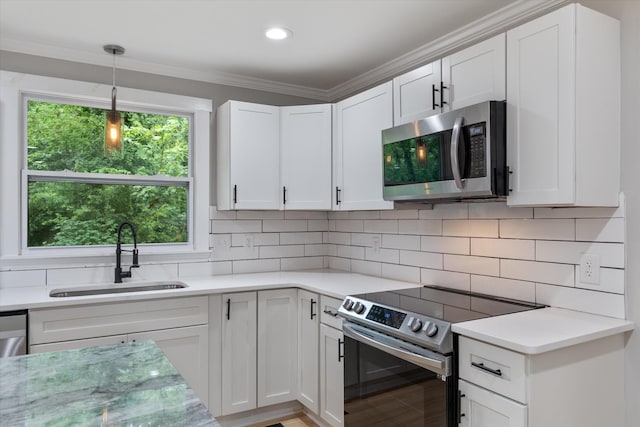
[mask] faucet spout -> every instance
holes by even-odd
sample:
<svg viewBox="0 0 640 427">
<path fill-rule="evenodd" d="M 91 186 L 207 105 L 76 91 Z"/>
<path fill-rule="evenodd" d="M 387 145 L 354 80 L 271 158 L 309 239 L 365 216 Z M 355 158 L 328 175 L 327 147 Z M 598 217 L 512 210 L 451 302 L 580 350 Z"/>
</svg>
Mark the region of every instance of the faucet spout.
<svg viewBox="0 0 640 427">
<path fill-rule="evenodd" d="M 128 221 L 124 221 L 119 226 L 117 232 L 116 255 L 116 262 L 114 283 L 122 283 L 122 278 L 128 278 L 132 276 L 131 269 L 139 267 L 138 261 L 137 234 L 134 225 Z M 130 228 L 133 239 L 134 248 L 131 250 L 122 249 L 122 230 L 126 225 Z M 128 271 L 123 271 L 121 264 L 121 255 L 123 251 L 128 252 L 132 252 L 133 256 L 132 265 L 130 266 Z"/>
</svg>

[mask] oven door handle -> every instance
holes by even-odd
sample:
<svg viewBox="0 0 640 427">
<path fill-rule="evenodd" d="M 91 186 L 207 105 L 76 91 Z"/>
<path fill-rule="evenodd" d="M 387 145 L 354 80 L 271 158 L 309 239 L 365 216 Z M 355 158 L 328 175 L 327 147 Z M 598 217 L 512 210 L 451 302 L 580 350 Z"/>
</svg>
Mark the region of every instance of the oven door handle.
<svg viewBox="0 0 640 427">
<path fill-rule="evenodd" d="M 458 153 L 458 148 L 460 140 L 462 127 L 464 123 L 464 117 L 458 117 L 455 121 L 452 133 L 450 148 L 450 155 L 452 172 L 456 186 L 460 190 L 464 190 L 464 181 L 461 174 L 460 169 Z"/>
<path fill-rule="evenodd" d="M 434 353 L 434 357 L 429 357 L 386 344 L 362 333 L 357 326 L 343 322 L 343 331 L 344 335 L 353 339 L 406 361 L 410 362 L 418 366 L 422 367 L 442 376 L 446 377 L 450 375 L 450 371 L 449 358 L 445 356 L 440 356 Z M 375 334 L 375 332 L 366 330 L 367 334 Z"/>
</svg>

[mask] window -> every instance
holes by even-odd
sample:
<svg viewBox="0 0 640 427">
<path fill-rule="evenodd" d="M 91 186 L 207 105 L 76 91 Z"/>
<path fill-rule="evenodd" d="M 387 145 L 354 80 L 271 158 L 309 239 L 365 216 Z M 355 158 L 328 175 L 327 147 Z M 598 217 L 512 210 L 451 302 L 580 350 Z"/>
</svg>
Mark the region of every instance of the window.
<svg viewBox="0 0 640 427">
<path fill-rule="evenodd" d="M 108 152 L 104 147 L 105 111 L 110 105 L 111 86 L 9 72 L 0 71 L 0 206 L 0 265 L 11 265 L 21 259 L 68 256 L 113 256 L 117 225 L 124 220 L 134 222 L 144 255 L 190 253 L 189 259 L 208 258 L 209 168 L 209 135 L 211 100 L 118 87 L 118 109 L 123 115 L 122 149 Z"/>
<path fill-rule="evenodd" d="M 121 150 L 107 150 L 104 145 L 105 110 L 86 106 L 63 103 L 56 100 L 25 98 L 26 112 L 27 168 L 25 173 L 27 210 L 27 247 L 104 245 L 113 244 L 115 231 L 121 222 L 127 220 L 136 225 L 139 243 L 188 243 L 189 157 L 190 117 L 186 116 L 121 111 L 123 124 Z"/>
</svg>

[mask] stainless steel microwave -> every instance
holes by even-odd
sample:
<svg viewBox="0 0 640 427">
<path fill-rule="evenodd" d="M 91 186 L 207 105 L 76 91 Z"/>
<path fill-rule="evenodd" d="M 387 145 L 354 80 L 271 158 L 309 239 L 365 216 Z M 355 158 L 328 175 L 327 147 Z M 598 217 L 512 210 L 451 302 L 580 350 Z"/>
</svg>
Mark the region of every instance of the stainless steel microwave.
<svg viewBox="0 0 640 427">
<path fill-rule="evenodd" d="M 383 199 L 395 201 L 421 201 L 428 200 L 432 202 L 479 198 L 483 199 L 507 196 L 508 176 L 506 161 L 506 103 L 502 101 L 488 101 L 416 121 L 382 131 L 383 157 Z"/>
</svg>

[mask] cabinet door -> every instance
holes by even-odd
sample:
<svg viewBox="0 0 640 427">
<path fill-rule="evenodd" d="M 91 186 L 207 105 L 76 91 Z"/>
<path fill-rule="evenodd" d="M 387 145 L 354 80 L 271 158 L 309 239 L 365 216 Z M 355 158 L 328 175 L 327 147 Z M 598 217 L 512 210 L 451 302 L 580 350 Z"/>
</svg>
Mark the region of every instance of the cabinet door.
<svg viewBox="0 0 640 427">
<path fill-rule="evenodd" d="M 319 366 L 318 362 L 319 358 L 319 316 L 318 311 L 320 307 L 317 294 L 302 290 L 298 290 L 298 385 L 297 399 L 314 413 L 318 413 L 319 409 Z"/>
<path fill-rule="evenodd" d="M 344 337 L 342 331 L 320 324 L 320 403 L 321 407 L 320 416 L 332 426 L 344 426 L 344 360 L 343 356 L 344 346 Z"/>
<path fill-rule="evenodd" d="M 575 32 L 574 9 L 565 7 L 507 32 L 507 146 L 508 163 L 511 172 L 509 205 L 523 205 L 546 204 L 561 205 L 574 203 L 575 185 L 575 133 L 573 115 L 575 108 L 574 78 L 575 56 Z"/>
<path fill-rule="evenodd" d="M 505 34 L 503 33 L 494 37 L 448 56 L 442 59 L 442 80 L 445 87 L 444 94 L 445 104 L 442 111 L 450 111 L 485 101 L 506 99 L 506 49 Z"/>
<path fill-rule="evenodd" d="M 297 352 L 297 289 L 278 289 L 280 290 L 259 291 L 258 296 L 258 386 L 257 390 L 259 407 L 295 400 L 296 396 Z"/>
<path fill-rule="evenodd" d="M 368 90 L 338 103 L 335 108 L 334 149 L 334 187 L 332 193 L 334 210 L 360 210 L 393 209 L 393 202 L 384 201 L 382 197 L 383 176 L 382 171 L 382 153 L 381 130 L 392 127 L 393 117 L 392 83 L 389 82 Z"/>
<path fill-rule="evenodd" d="M 318 104 L 316 105 L 282 107 L 280 112 L 281 126 L 280 144 L 281 154 L 281 196 L 284 209 L 313 210 L 331 210 L 331 178 L 332 108 L 331 104 Z"/>
<path fill-rule="evenodd" d="M 256 342 L 256 292 L 248 292 L 244 293 L 223 294 L 222 325 L 222 414 L 227 415 L 256 408 L 256 353 L 257 349 Z"/>
<path fill-rule="evenodd" d="M 229 162 L 231 191 L 235 197 L 234 209 L 280 209 L 280 204 L 279 125 L 279 107 L 234 101 L 230 101 L 230 158 Z"/>
<path fill-rule="evenodd" d="M 85 348 L 95 346 L 109 345 L 113 344 L 124 343 L 128 340 L 126 335 L 115 335 L 112 336 L 65 341 L 50 343 L 33 345 L 29 346 L 29 354 L 41 353 L 55 351 Z"/>
<path fill-rule="evenodd" d="M 208 325 L 195 326 L 137 333 L 128 335 L 128 341 L 153 340 L 205 405 L 209 405 L 208 384 L 209 375 L 208 338 Z"/>
<path fill-rule="evenodd" d="M 459 379 L 459 389 L 462 394 L 460 412 L 461 410 L 460 425 L 463 427 L 527 427 L 527 406 L 520 404 L 467 382 Z"/>
<path fill-rule="evenodd" d="M 439 60 L 423 66 L 393 79 L 393 103 L 394 125 L 398 125 L 421 119 L 441 112 L 440 106 L 441 98 L 440 90 L 441 76 L 441 61 Z"/>
</svg>

